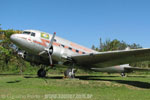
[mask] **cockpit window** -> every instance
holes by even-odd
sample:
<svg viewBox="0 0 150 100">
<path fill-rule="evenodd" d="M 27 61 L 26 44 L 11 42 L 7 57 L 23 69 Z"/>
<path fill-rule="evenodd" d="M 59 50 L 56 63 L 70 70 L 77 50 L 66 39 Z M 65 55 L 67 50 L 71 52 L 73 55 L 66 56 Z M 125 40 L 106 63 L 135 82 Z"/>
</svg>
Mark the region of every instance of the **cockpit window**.
<svg viewBox="0 0 150 100">
<path fill-rule="evenodd" d="M 21 34 L 30 34 L 32 32 L 25 31 Z"/>
<path fill-rule="evenodd" d="M 35 38 L 35 32 L 34 34 L 32 31 L 31 36 L 34 36 Z"/>
</svg>

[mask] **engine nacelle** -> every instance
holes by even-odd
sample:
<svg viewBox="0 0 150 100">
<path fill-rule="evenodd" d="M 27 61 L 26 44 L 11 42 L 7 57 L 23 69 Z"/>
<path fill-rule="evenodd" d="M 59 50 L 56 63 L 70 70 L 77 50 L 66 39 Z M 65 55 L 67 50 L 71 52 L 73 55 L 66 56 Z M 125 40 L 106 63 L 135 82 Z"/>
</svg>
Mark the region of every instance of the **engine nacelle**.
<svg viewBox="0 0 150 100">
<path fill-rule="evenodd" d="M 42 64 L 49 65 L 49 60 L 46 58 L 36 55 L 31 54 L 26 52 L 21 51 L 17 53 L 19 54 L 18 55 L 24 59 L 25 60 L 35 64 Z"/>
</svg>

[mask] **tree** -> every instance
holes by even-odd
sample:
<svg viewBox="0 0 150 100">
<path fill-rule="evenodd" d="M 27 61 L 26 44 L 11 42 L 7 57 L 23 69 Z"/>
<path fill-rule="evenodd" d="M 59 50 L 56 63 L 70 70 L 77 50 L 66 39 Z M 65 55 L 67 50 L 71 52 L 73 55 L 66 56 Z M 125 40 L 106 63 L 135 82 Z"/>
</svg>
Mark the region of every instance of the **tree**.
<svg viewBox="0 0 150 100">
<path fill-rule="evenodd" d="M 100 40 L 100 47 L 98 51 L 102 51 L 100 52 L 106 51 L 110 51 L 119 50 L 123 50 L 127 48 L 128 47 L 130 47 L 132 49 L 142 48 L 143 47 L 138 44 L 132 43 L 134 44 L 128 44 L 123 41 L 118 41 L 120 40 L 115 39 L 111 41 L 110 39 L 106 39 L 105 43 L 104 41 L 103 43 L 101 37 Z"/>
<path fill-rule="evenodd" d="M 135 43 L 131 44 L 127 44 L 126 42 L 122 40 L 123 41 L 120 41 L 116 39 L 115 39 L 111 41 L 110 39 L 106 39 L 103 43 L 101 38 L 100 37 L 99 41 L 100 39 L 100 43 L 99 46 L 100 44 L 99 48 L 98 48 L 93 45 L 92 48 L 94 50 L 102 52 L 107 51 L 122 50 L 126 49 L 128 47 L 132 49 L 136 49 L 141 48 L 143 47 L 141 46 L 140 45 Z M 143 67 L 150 67 L 150 61 L 145 61 L 143 62 L 139 62 L 129 64 L 132 66 Z"/>
<path fill-rule="evenodd" d="M 95 45 L 92 45 L 92 49 L 95 50 Z"/>
<path fill-rule="evenodd" d="M 0 66 L 1 64 L 0 69 L 0 71 L 9 70 L 10 67 L 11 69 L 12 65 L 11 63 L 13 63 L 13 65 L 18 65 L 16 64 L 20 65 L 19 64 L 24 62 L 20 62 L 20 58 L 18 58 L 16 53 L 11 47 L 12 42 L 10 40 L 10 36 L 15 33 L 16 33 L 16 31 L 12 29 L 8 29 L 10 30 L 0 30 L 0 33 L 3 33 L 1 34 L 0 35 L 0 41 L 1 39 L 0 44 Z"/>
</svg>

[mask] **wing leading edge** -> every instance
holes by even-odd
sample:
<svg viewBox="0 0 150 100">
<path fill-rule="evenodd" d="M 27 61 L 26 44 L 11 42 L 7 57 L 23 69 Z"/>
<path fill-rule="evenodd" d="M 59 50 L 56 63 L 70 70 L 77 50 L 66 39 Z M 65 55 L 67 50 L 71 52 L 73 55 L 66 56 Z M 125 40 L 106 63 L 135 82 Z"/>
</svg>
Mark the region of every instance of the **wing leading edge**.
<svg viewBox="0 0 150 100">
<path fill-rule="evenodd" d="M 142 61 L 150 60 L 150 48 L 146 49 L 133 49 L 127 50 L 111 51 L 106 52 L 92 53 L 83 55 L 75 56 L 70 57 L 78 64 L 82 66 L 86 66 L 90 67 L 88 66 L 94 67 L 92 66 L 99 67 L 106 67 L 111 66 L 124 64 L 133 62 Z"/>
</svg>

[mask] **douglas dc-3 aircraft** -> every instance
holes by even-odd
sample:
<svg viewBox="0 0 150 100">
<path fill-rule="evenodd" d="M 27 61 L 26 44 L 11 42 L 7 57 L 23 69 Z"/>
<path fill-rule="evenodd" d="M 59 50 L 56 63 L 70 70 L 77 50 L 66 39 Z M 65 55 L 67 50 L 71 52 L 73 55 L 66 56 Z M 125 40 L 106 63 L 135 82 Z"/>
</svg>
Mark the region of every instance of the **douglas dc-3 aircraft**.
<svg viewBox="0 0 150 100">
<path fill-rule="evenodd" d="M 71 78 L 75 77 L 75 65 L 79 66 L 77 67 L 79 68 L 87 70 L 92 70 L 98 68 L 109 68 L 109 66 L 113 66 L 125 64 L 133 62 L 141 61 L 150 60 L 150 49 L 130 49 L 114 51 L 102 52 L 98 52 L 87 48 L 67 40 L 61 38 L 56 36 L 56 32 L 55 31 L 53 35 L 48 33 L 35 30 L 25 30 L 20 34 L 14 34 L 10 36 L 11 41 L 15 44 L 20 48 L 26 52 L 23 52 L 23 57 L 30 61 L 32 61 L 39 64 L 50 64 L 51 67 L 56 64 L 60 63 L 65 64 L 70 66 L 64 73 L 65 76 Z M 45 77 L 48 69 L 44 68 L 40 68 L 36 74 L 40 77 Z M 89 42 L 91 41 L 90 39 Z"/>
</svg>

